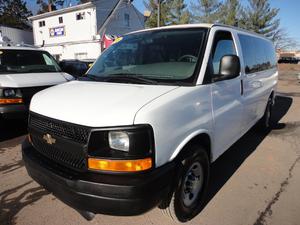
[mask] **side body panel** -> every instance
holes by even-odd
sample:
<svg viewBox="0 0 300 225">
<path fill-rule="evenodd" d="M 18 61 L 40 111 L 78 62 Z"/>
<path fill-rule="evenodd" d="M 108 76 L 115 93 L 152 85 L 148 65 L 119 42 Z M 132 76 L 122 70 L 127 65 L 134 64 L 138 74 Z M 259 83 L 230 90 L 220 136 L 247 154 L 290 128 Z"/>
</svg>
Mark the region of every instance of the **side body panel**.
<svg viewBox="0 0 300 225">
<path fill-rule="evenodd" d="M 156 156 L 156 165 L 160 166 L 170 161 L 175 158 L 185 144 L 193 137 L 200 133 L 205 133 L 211 136 L 212 121 L 211 102 L 211 87 L 208 85 L 200 85 L 202 86 L 188 87 L 181 87 L 158 98 L 146 105 L 137 112 L 134 120 L 134 124 L 149 124 L 153 127 L 154 133 Z"/>
<path fill-rule="evenodd" d="M 257 114 L 257 119 L 263 118 L 262 117 L 266 108 L 267 102 L 269 97 L 273 91 L 276 92 L 278 80 L 278 73 L 277 69 L 278 68 L 270 70 L 261 72 L 258 76 L 258 81 L 261 82 L 261 88 L 259 88 L 257 92 L 259 98 L 256 112 Z"/>
</svg>

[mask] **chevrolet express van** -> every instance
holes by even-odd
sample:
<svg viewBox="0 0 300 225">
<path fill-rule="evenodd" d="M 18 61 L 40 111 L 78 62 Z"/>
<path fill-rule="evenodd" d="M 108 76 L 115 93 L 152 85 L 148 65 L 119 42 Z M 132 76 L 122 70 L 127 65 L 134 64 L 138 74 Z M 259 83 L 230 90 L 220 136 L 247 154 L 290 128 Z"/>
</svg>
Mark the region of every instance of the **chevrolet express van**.
<svg viewBox="0 0 300 225">
<path fill-rule="evenodd" d="M 73 77 L 65 73 L 61 72 L 60 68 L 52 56 L 47 52 L 33 48 L 25 47 L 8 46 L 6 47 L 0 47 L 0 118 L 10 118 L 23 117 L 27 115 L 31 98 L 35 93 L 51 86 L 63 83 L 69 80 L 73 79 Z"/>
<path fill-rule="evenodd" d="M 33 96 L 30 107 L 29 135 L 23 146 L 23 157 L 28 172 L 32 178 L 64 202 L 79 211 L 89 220 L 97 213 L 115 215 L 135 215 L 143 213 L 157 206 L 177 221 L 185 222 L 197 215 L 201 209 L 208 186 L 210 166 L 215 160 L 254 125 L 259 122 L 262 128 L 269 128 L 272 107 L 274 100 L 278 76 L 275 51 L 271 42 L 262 36 L 235 28 L 221 25 L 198 24 L 173 26 L 138 31 L 124 36 L 122 40 L 108 48 L 97 60 L 89 70 L 85 79 L 52 87 Z"/>
</svg>

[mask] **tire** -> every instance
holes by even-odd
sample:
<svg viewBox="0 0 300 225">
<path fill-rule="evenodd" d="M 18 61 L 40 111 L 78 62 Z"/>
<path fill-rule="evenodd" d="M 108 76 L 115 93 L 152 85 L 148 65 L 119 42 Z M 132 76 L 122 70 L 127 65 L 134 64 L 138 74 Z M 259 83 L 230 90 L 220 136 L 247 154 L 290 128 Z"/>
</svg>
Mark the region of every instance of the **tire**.
<svg viewBox="0 0 300 225">
<path fill-rule="evenodd" d="M 208 187 L 210 164 L 209 158 L 206 151 L 200 146 L 193 145 L 186 150 L 193 154 L 191 154 L 179 160 L 179 167 L 176 180 L 174 186 L 173 192 L 170 193 L 169 197 L 162 201 L 159 207 L 162 211 L 164 215 L 166 215 L 172 219 L 177 222 L 186 222 L 193 218 L 201 211 L 205 198 Z"/>
<path fill-rule="evenodd" d="M 272 104 L 272 100 L 271 96 L 268 100 L 266 108 L 263 116 L 258 123 L 259 130 L 265 132 L 265 131 L 269 131 L 272 127 L 272 110 L 273 102 Z"/>
</svg>

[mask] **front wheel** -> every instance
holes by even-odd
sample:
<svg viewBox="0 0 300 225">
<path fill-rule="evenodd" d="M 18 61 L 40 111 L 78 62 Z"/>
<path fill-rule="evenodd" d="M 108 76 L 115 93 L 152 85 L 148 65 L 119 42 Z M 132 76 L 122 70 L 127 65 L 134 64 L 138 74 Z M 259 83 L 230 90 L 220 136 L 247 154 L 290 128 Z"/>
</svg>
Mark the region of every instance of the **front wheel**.
<svg viewBox="0 0 300 225">
<path fill-rule="evenodd" d="M 163 210 L 164 214 L 170 217 L 174 220 L 178 222 L 185 222 L 191 219 L 199 213 L 205 199 L 205 195 L 207 190 L 209 178 L 209 158 L 206 152 L 202 147 L 196 146 L 191 146 L 187 152 L 191 152 L 192 154 L 182 158 L 180 162 L 181 169 L 180 169 L 174 191 L 169 199 L 164 200 L 159 207 Z"/>
</svg>

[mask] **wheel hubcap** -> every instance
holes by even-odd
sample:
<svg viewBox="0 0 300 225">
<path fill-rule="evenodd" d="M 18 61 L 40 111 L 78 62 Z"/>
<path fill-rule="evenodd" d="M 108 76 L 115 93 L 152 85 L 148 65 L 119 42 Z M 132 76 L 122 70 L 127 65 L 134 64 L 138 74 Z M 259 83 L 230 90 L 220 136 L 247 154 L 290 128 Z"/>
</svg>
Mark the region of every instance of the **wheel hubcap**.
<svg viewBox="0 0 300 225">
<path fill-rule="evenodd" d="M 190 167 L 187 172 L 185 176 L 183 185 L 182 194 L 182 198 L 184 205 L 188 207 L 190 206 L 196 201 L 201 190 L 203 185 L 203 169 L 200 163 L 198 162 L 194 162 Z"/>
</svg>

